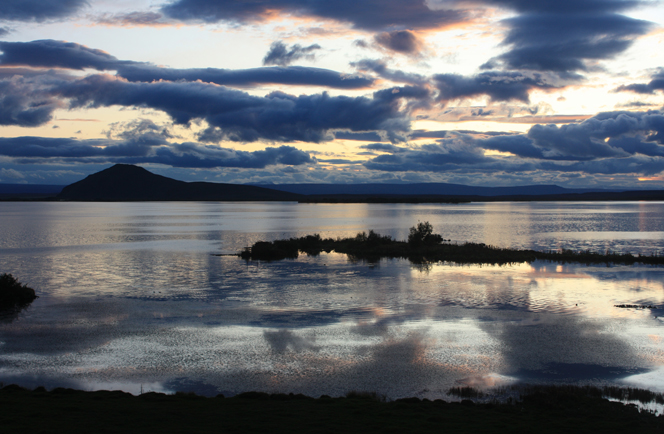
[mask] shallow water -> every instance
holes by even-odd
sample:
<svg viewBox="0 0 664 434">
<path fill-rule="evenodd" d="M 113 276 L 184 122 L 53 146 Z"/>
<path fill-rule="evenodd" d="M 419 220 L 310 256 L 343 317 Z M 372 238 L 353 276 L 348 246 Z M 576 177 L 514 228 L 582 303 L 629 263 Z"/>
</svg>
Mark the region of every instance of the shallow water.
<svg viewBox="0 0 664 434">
<path fill-rule="evenodd" d="M 404 260 L 384 260 L 376 264 L 350 262 L 344 255 L 332 254 L 268 263 L 211 255 L 236 252 L 256 241 L 318 233 L 325 237 L 349 236 L 371 229 L 403 240 L 416 221 L 428 221 L 446 238 L 519 248 L 608 250 L 650 254 L 664 248 L 664 203 L 514 203 L 439 205 L 358 204 L 306 205 L 287 203 L 0 203 L 0 272 L 9 272 L 37 290 L 40 298 L 20 314 L 0 317 L 0 382 L 91 389 L 122 389 L 130 392 L 190 390 L 209 395 L 238 393 L 246 390 L 342 395 L 351 390 L 371 390 L 394 398 L 406 396 L 441 397 L 449 387 L 461 385 L 488 386 L 518 382 L 622 384 L 664 391 L 664 268 L 643 266 L 588 266 L 540 262 L 507 266 L 460 266 L 442 263 L 420 268 Z M 615 304 L 655 305 L 658 309 L 620 309 Z"/>
</svg>

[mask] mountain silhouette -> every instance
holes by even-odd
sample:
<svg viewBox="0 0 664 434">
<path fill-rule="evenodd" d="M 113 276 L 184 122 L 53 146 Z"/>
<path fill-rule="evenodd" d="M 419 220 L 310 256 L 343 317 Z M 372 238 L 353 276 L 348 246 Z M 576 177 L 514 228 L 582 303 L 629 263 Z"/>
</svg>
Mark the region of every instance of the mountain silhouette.
<svg viewBox="0 0 664 434">
<path fill-rule="evenodd" d="M 57 197 L 62 200 L 77 201 L 297 201 L 301 195 L 256 186 L 203 182 L 184 182 L 152 173 L 145 169 L 137 166 L 124 164 L 117 164 L 109 168 L 88 176 L 84 179 L 63 188 Z"/>
</svg>

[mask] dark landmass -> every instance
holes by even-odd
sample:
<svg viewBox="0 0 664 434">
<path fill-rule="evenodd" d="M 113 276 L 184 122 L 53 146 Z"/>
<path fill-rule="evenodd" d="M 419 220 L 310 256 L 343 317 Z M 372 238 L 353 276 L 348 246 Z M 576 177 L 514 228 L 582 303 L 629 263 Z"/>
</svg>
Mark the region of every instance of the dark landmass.
<svg viewBox="0 0 664 434">
<path fill-rule="evenodd" d="M 635 190 L 631 191 L 611 192 L 598 192 L 551 194 L 482 196 L 474 195 L 423 195 L 416 193 L 408 195 L 354 195 L 350 194 L 330 195 L 308 195 L 298 201 L 302 203 L 458 203 L 481 202 L 518 202 L 541 201 L 658 201 L 664 200 L 664 190 Z"/>
<path fill-rule="evenodd" d="M 246 185 L 199 182 L 186 182 L 176 180 L 152 173 L 138 166 L 117 164 L 109 168 L 91 175 L 80 181 L 65 187 L 57 197 L 61 200 L 78 201 L 296 201 L 302 197 L 295 194 Z"/>
<path fill-rule="evenodd" d="M 465 196 L 485 197 L 502 196 L 525 196 L 569 194 L 576 194 L 592 192 L 602 193 L 622 191 L 625 189 L 604 189 L 600 188 L 588 189 L 569 189 L 554 185 L 537 185 L 502 187 L 483 187 L 444 183 L 403 183 L 399 184 L 379 183 L 357 184 L 252 184 L 259 186 L 309 196 L 335 196 L 358 195 L 366 197 L 401 196 Z"/>
<path fill-rule="evenodd" d="M 0 184 L 0 200 L 5 201 L 32 201 L 53 200 L 62 190 L 66 186 L 60 185 L 32 184 Z"/>
<path fill-rule="evenodd" d="M 520 399 L 506 403 L 476 403 L 468 398 L 460 402 L 434 401 L 409 398 L 385 402 L 372 393 L 351 392 L 345 397 L 333 398 L 325 396 L 315 399 L 303 395 L 248 392 L 229 398 L 207 398 L 188 393 L 169 395 L 151 392 L 136 396 L 118 391 L 86 392 L 61 388 L 50 391 L 40 388 L 31 391 L 12 385 L 0 389 L 0 424 L 3 432 L 76 433 L 144 433 L 148 432 L 171 433 L 335 433 L 541 433 L 647 433 L 664 432 L 664 418 L 628 405 L 603 399 L 603 392 L 597 388 L 568 386 L 556 387 L 539 386 L 521 394 Z"/>
<path fill-rule="evenodd" d="M 395 240 L 388 236 L 382 236 L 370 230 L 369 234 L 361 233 L 352 238 L 322 239 L 319 234 L 270 242 L 260 241 L 237 254 L 242 258 L 248 260 L 264 260 L 268 261 L 297 258 L 300 252 L 314 256 L 324 252 L 334 252 L 346 254 L 352 259 L 376 262 L 383 258 L 404 258 L 416 264 L 424 264 L 442 262 L 451 262 L 463 264 L 502 264 L 530 262 L 538 260 L 588 264 L 632 264 L 637 263 L 659 265 L 664 264 L 664 256 L 647 256 L 606 252 L 602 254 L 588 251 L 576 252 L 569 250 L 543 252 L 531 250 L 523 250 L 493 247 L 480 243 L 453 244 L 448 241 L 414 243 Z"/>
<path fill-rule="evenodd" d="M 4 311 L 10 309 L 20 308 L 30 303 L 37 298 L 34 290 L 26 285 L 22 284 L 11 274 L 4 273 L 0 275 L 0 310 Z"/>
<path fill-rule="evenodd" d="M 508 187 L 479 187 L 456 184 L 434 183 L 387 184 L 299 184 L 251 185 L 180 181 L 154 174 L 138 166 L 118 164 L 68 186 L 44 185 L 0 184 L 0 201 L 46 201 L 53 200 L 76 201 L 296 201 L 303 203 L 453 203 L 503 201 L 613 201 L 664 200 L 664 190 L 580 189 L 569 189 L 553 185 L 539 185 Z"/>
<path fill-rule="evenodd" d="M 452 196 L 448 195 L 444 196 L 411 194 L 412 195 L 374 195 L 352 194 L 345 194 L 341 195 L 308 195 L 299 200 L 299 203 L 400 203 L 409 204 L 432 203 L 449 203 L 453 204 L 468 203 L 472 201 L 481 201 L 481 197 L 477 197 L 473 200 L 473 198 L 461 196 Z"/>
</svg>

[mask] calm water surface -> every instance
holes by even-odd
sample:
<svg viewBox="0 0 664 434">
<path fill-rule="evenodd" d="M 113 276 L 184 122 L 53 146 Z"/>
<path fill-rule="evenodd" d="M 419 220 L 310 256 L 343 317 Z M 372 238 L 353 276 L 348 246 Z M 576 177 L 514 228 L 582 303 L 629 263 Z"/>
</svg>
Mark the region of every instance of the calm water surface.
<svg viewBox="0 0 664 434">
<path fill-rule="evenodd" d="M 438 233 L 457 242 L 474 241 L 503 247 L 656 253 L 664 250 L 664 203 L 640 202 L 606 203 L 508 203 L 445 205 L 242 203 L 0 203 L 0 272 L 9 272 L 36 289 L 40 297 L 21 313 L 0 315 L 0 382 L 35 386 L 172 392 L 178 390 L 230 395 L 249 390 L 341 395 L 351 390 L 371 390 L 394 398 L 406 396 L 441 397 L 453 385 L 487 386 L 517 382 L 622 384 L 664 391 L 664 268 L 641 266 L 588 266 L 542 262 L 504 266 L 460 266 L 442 263 L 420 268 L 404 260 L 385 260 L 375 264 L 350 262 L 344 255 L 332 254 L 268 263 L 211 255 L 218 253 L 233 253 L 254 242 L 317 233 L 325 237 L 351 236 L 370 229 L 402 239 L 417 221 L 430 221 Z M 620 309 L 615 304 L 654 305 L 657 309 Z"/>
</svg>

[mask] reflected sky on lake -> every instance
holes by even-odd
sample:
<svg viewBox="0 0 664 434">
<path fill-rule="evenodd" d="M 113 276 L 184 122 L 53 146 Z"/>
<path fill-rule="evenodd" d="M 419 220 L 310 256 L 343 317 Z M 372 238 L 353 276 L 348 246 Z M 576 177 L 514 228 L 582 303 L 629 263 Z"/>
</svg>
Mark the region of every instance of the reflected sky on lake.
<svg viewBox="0 0 664 434">
<path fill-rule="evenodd" d="M 519 381 L 629 384 L 664 391 L 664 382 L 654 375 L 664 369 L 664 267 L 587 265 L 541 262 L 503 266 L 460 266 L 442 263 L 420 268 L 404 260 L 383 260 L 378 263 L 350 262 L 346 256 L 334 253 L 277 262 L 246 262 L 238 258 L 211 254 L 236 252 L 254 241 L 318 233 L 325 237 L 347 236 L 371 229 L 403 239 L 416 221 L 430 221 L 445 238 L 514 247 L 610 250 L 652 253 L 664 246 L 664 203 L 512 203 L 445 205 L 304 205 L 281 203 L 1 203 L 0 272 L 9 272 L 36 289 L 40 298 L 22 312 L 0 315 L 0 382 L 49 387 L 118 388 L 132 392 L 190 390 L 209 395 L 232 394 L 250 390 L 340 395 L 352 390 L 369 390 L 390 396 L 442 397 L 450 386 L 465 385 L 489 386 Z M 657 307 L 644 309 L 615 307 L 621 304 Z"/>
</svg>

